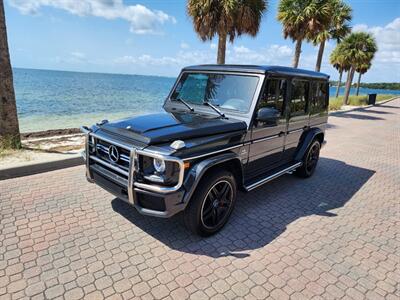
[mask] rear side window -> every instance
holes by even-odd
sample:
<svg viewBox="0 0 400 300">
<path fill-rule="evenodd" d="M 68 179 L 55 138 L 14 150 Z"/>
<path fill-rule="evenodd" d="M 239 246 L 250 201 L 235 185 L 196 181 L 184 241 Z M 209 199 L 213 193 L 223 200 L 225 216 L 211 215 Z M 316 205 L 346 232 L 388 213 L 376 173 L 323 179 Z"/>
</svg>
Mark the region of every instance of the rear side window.
<svg viewBox="0 0 400 300">
<path fill-rule="evenodd" d="M 269 79 L 263 93 L 260 101 L 257 108 L 258 109 L 266 107 L 273 108 L 277 109 L 283 116 L 284 106 L 284 100 L 286 95 L 287 81 L 284 79 Z"/>
<path fill-rule="evenodd" d="M 300 80 L 293 80 L 292 83 L 291 95 L 290 108 L 290 112 L 291 116 L 303 115 L 306 114 L 307 110 L 307 106 L 309 95 L 309 83 L 308 81 Z"/>
<path fill-rule="evenodd" d="M 329 103 L 328 98 L 328 89 L 327 91 L 328 86 L 326 82 L 313 82 L 312 85 L 311 95 L 312 99 L 311 104 L 311 113 L 317 113 L 323 111 L 327 109 Z"/>
</svg>

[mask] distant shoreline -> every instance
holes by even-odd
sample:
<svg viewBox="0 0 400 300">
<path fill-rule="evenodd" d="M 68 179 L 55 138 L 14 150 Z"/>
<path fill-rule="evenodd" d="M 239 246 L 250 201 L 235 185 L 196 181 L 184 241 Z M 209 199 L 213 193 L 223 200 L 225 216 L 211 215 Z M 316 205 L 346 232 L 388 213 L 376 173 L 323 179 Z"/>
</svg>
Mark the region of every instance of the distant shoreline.
<svg viewBox="0 0 400 300">
<path fill-rule="evenodd" d="M 16 67 L 12 67 L 13 70 L 20 70 L 37 71 L 54 72 L 58 72 L 77 73 L 105 75 L 134 76 L 143 76 L 148 77 L 163 78 L 167 78 L 171 79 L 172 78 L 177 78 L 174 76 L 154 75 L 142 74 L 122 73 L 102 72 L 93 72 L 83 71 L 65 70 L 45 69 L 30 68 Z"/>
<path fill-rule="evenodd" d="M 161 78 L 176 78 L 176 76 L 170 76 L 160 75 L 150 74 L 152 75 L 146 74 L 120 73 L 106 72 L 94 72 L 70 70 L 66 70 L 44 69 L 33 68 L 17 67 L 13 67 L 13 69 L 22 70 L 46 71 L 57 72 L 81 73 L 88 74 L 111 75 L 134 76 L 141 76 Z M 372 89 L 381 89 L 396 90 L 400 90 L 400 83 L 394 82 L 375 82 L 369 83 L 364 82 L 360 84 L 360 87 Z M 332 80 L 334 81 L 330 81 L 330 87 L 337 87 L 337 81 Z M 387 88 L 379 87 L 383 85 L 388 85 L 391 87 Z M 353 83 L 352 87 L 356 87 L 356 83 Z M 342 82 L 342 86 L 346 83 Z M 394 89 L 393 85 L 396 85 Z"/>
</svg>

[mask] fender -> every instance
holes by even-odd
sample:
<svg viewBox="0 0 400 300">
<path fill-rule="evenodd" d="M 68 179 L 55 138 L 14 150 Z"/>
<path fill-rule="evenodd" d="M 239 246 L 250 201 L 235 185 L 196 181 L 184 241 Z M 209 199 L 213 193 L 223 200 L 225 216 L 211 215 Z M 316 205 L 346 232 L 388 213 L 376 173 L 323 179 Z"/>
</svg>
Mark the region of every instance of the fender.
<svg viewBox="0 0 400 300">
<path fill-rule="evenodd" d="M 208 158 L 200 162 L 193 166 L 187 175 L 186 179 L 183 184 L 183 185 L 187 192 L 184 197 L 183 202 L 188 202 L 192 196 L 198 185 L 203 176 L 207 170 L 219 164 L 224 163 L 229 161 L 233 161 L 237 160 L 241 167 L 241 174 L 243 174 L 242 165 L 240 158 L 238 154 L 233 152 L 229 152 L 212 157 Z M 238 185 L 241 186 L 244 182 L 238 182 Z"/>
<path fill-rule="evenodd" d="M 319 128 L 312 128 L 303 134 L 300 145 L 297 149 L 294 158 L 295 161 L 301 161 L 311 143 L 315 138 L 316 136 L 320 134 L 324 135 L 324 132 Z"/>
</svg>

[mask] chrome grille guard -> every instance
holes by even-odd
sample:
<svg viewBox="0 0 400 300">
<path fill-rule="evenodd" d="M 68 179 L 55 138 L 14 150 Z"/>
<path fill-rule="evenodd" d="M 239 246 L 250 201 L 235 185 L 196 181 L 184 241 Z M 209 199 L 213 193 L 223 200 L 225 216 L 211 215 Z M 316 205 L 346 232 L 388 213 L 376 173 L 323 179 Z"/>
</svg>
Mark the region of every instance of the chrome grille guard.
<svg viewBox="0 0 400 300">
<path fill-rule="evenodd" d="M 93 132 L 90 128 L 83 126 L 80 129 L 85 136 L 85 150 L 82 156 L 85 161 L 86 171 L 86 175 L 89 182 L 94 182 L 90 167 L 90 162 L 93 161 L 101 164 L 116 172 L 128 177 L 127 184 L 128 199 L 131 204 L 134 204 L 134 193 L 133 191 L 134 187 L 150 191 L 161 193 L 169 193 L 174 192 L 180 189 L 183 183 L 185 169 L 183 160 L 175 157 L 152 151 L 136 149 L 131 145 L 113 140 Z M 138 156 L 141 155 L 177 163 L 179 166 L 179 172 L 178 183 L 174 186 L 170 187 L 153 184 L 142 183 L 134 180 L 138 171 Z M 128 172 L 121 168 L 99 158 L 94 155 L 90 155 L 89 147 L 90 137 L 101 140 L 129 151 L 129 167 Z"/>
</svg>

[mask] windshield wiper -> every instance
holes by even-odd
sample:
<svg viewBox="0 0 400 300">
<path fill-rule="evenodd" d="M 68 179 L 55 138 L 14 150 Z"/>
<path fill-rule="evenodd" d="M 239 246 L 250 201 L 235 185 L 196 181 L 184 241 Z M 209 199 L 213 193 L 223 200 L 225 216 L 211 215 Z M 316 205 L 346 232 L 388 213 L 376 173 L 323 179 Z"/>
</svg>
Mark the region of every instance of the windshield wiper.
<svg viewBox="0 0 400 300">
<path fill-rule="evenodd" d="M 226 118 L 225 114 L 222 112 L 215 106 L 209 102 L 208 101 L 204 101 L 203 104 L 203 105 L 208 106 L 211 108 L 221 116 L 221 117 Z"/>
<path fill-rule="evenodd" d="M 180 98 L 177 98 L 173 100 L 178 101 L 185 105 L 191 112 L 194 112 L 194 108 L 193 108 L 184 100 Z"/>
</svg>

